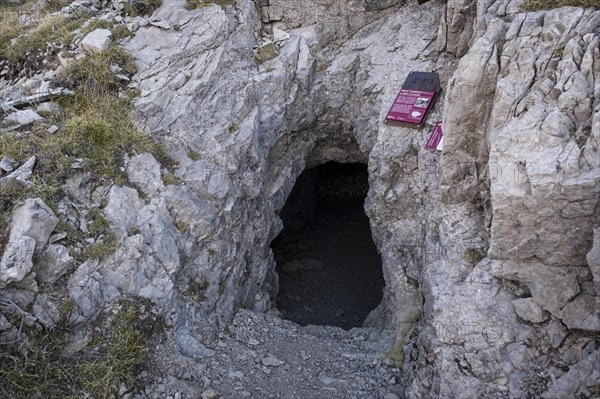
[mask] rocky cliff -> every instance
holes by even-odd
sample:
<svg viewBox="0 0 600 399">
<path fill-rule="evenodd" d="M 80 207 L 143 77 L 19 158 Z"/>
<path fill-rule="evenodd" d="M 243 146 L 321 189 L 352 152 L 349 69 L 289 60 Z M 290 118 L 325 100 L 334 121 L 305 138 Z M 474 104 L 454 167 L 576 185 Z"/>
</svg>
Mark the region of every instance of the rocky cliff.
<svg viewBox="0 0 600 399">
<path fill-rule="evenodd" d="M 95 19 L 114 19 L 132 32 L 117 43 L 136 60 L 137 72 L 124 77 L 123 68 L 111 68 L 126 88 L 140 90 L 132 105 L 137 126 L 165 147 L 169 163 L 150 151 L 129 152 L 120 166 L 126 180 L 94 180 L 74 166 L 64 185 L 65 199 L 50 207 L 38 198 L 15 203 L 0 269 L 1 329 L 10 341 L 17 335 L 18 307 L 30 324 L 52 325 L 46 314 L 59 312 L 52 290 L 59 286 L 70 299 L 69 322 L 83 328 L 72 340 L 84 348 L 94 337 L 89 327 L 105 310 L 131 296 L 149 302 L 166 332 L 155 353 L 162 353 L 145 387 L 148 397 L 177 386 L 179 395 L 215 395 L 219 380 L 223 397 L 245 397 L 226 382 L 229 377 L 245 386 L 251 373 L 227 375 L 225 332 L 240 308 L 271 313 L 278 284 L 270 243 L 283 227 L 278 214 L 302 170 L 328 161 L 368 163 L 370 189 L 365 207 L 382 261 L 386 285 L 383 302 L 368 320 L 368 331 L 349 337 L 380 342 L 379 355 L 388 350 L 391 329 L 402 364 L 377 390 L 364 388 L 363 397 L 452 398 L 567 398 L 600 396 L 600 205 L 600 68 L 600 11 L 571 7 L 524 13 L 521 0 L 468 0 L 426 3 L 386 1 L 259 2 L 240 0 L 191 9 L 178 2 L 166 2 L 148 17 L 122 16 L 123 2 L 92 4 L 75 2 L 64 13 L 91 7 Z M 382 121 L 404 78 L 412 70 L 439 71 L 445 90 L 423 130 L 387 126 Z M 115 240 L 110 252 L 102 257 L 73 257 L 57 226 L 67 220 L 81 227 L 97 211 Z M 6 129 L 25 131 L 33 122 L 11 107 L 27 94 L 23 88 L 33 85 L 31 75 L 7 82 Z M 78 56 L 106 50 L 112 31 L 98 28 L 70 46 Z M 435 120 L 443 120 L 445 143 L 441 154 L 423 148 Z M 3 177 L 1 182 L 30 181 L 35 161 Z M 247 340 L 239 321 L 257 317 L 271 329 L 276 316 L 238 316 L 234 333 Z M 173 364 L 204 368 L 183 379 Z M 356 388 L 339 383 L 331 397 L 342 397 Z M 267 370 L 282 364 L 266 358 L 260 361 Z M 298 391 L 298 397 L 319 397 L 318 391 Z M 242 358 L 229 352 L 234 364 Z"/>
</svg>

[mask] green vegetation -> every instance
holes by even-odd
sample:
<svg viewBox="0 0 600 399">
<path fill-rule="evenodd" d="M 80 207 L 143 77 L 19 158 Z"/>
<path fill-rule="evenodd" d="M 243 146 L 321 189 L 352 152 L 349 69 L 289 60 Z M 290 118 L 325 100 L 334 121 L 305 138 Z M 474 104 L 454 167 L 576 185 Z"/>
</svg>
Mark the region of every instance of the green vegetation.
<svg viewBox="0 0 600 399">
<path fill-rule="evenodd" d="M 207 299 L 207 295 L 206 297 L 206 292 L 210 284 L 205 279 L 201 279 L 201 281 L 190 281 L 186 291 L 190 296 L 194 297 L 197 301 L 201 302 Z"/>
<path fill-rule="evenodd" d="M 406 343 L 404 340 L 401 340 L 395 344 L 384 356 L 392 361 L 396 367 L 401 367 L 403 363 L 404 358 L 403 349 Z"/>
<path fill-rule="evenodd" d="M 130 385 L 133 381 L 134 373 L 142 363 L 143 355 L 142 334 L 134 328 L 138 317 L 138 309 L 133 305 L 129 304 L 115 319 L 112 338 L 108 340 L 106 352 L 102 358 L 97 361 L 85 363 L 79 368 L 79 381 L 84 390 L 96 398 L 108 398 L 112 396 L 121 382 Z"/>
<path fill-rule="evenodd" d="M 89 221 L 88 226 L 90 233 L 95 240 L 94 244 L 84 249 L 81 259 L 101 259 L 113 253 L 117 249 L 118 243 L 116 237 L 109 231 L 109 223 L 99 210 L 94 208 L 89 211 L 88 217 Z"/>
<path fill-rule="evenodd" d="M 485 258 L 485 253 L 483 250 L 475 248 L 468 248 L 464 250 L 463 255 L 464 259 L 468 262 L 473 266 L 477 265 L 481 260 Z"/>
<path fill-rule="evenodd" d="M 161 6 L 163 0 L 138 0 L 134 2 L 130 0 L 125 6 L 124 9 L 125 13 L 130 16 L 138 16 L 149 15 L 153 13 L 157 9 Z"/>
<path fill-rule="evenodd" d="M 237 1 L 233 0 L 213 0 L 209 1 L 197 0 L 186 0 L 184 7 L 187 11 L 206 7 L 212 4 L 218 5 L 222 8 L 226 8 L 225 7 L 230 5 L 235 7 Z"/>
<path fill-rule="evenodd" d="M 600 8 L 600 0 L 529 0 L 521 6 L 522 10 L 525 11 L 534 11 L 557 8 L 561 7 L 570 6 L 589 8 L 593 8 L 597 9 Z"/>
<path fill-rule="evenodd" d="M 229 125 L 228 130 L 231 133 L 235 132 L 239 130 L 239 126 L 235 123 L 233 123 Z"/>
<path fill-rule="evenodd" d="M 189 150 L 187 154 L 188 158 L 189 158 L 194 161 L 196 161 L 200 159 L 200 155 L 199 153 L 192 150 Z"/>
<path fill-rule="evenodd" d="M 119 41 L 125 38 L 134 36 L 134 33 L 128 29 L 126 25 L 122 24 L 118 24 L 111 29 L 112 35 L 112 39 L 115 41 Z"/>
<path fill-rule="evenodd" d="M 2 213 L 9 214 L 16 202 L 30 196 L 40 196 L 50 207 L 64 196 L 61 187 L 65 180 L 73 171 L 72 164 L 81 158 L 83 171 L 91 172 L 94 184 L 108 179 L 119 184 L 126 183 L 126 177 L 121 168 L 125 155 L 150 151 L 165 165 L 173 165 L 163 146 L 154 143 L 149 136 L 139 131 L 131 118 L 131 99 L 127 96 L 118 96 L 122 88 L 121 83 L 110 71 L 110 64 L 118 65 L 129 73 L 135 73 L 135 67 L 131 56 L 117 46 L 112 46 L 107 52 L 90 54 L 81 60 L 73 60 L 67 67 L 61 84 L 74 89 L 76 94 L 71 97 L 60 97 L 55 100 L 62 105 L 62 113 L 51 117 L 50 122 L 64 127 L 52 135 L 40 126 L 27 133 L 7 132 L 0 135 L 0 154 L 10 157 L 19 164 L 33 155 L 37 156 L 37 164 L 31 187 L 21 187 L 16 183 L 0 187 L 0 218 L 4 219 Z M 97 242 L 83 251 L 83 257 L 102 258 L 117 248 L 116 238 L 108 232 L 108 223 L 100 217 L 100 211 L 91 211 L 91 232 Z M 81 242 L 83 238 L 78 232 L 67 231 L 69 243 Z M 0 238 L 9 232 L 0 232 Z"/>
<path fill-rule="evenodd" d="M 254 59 L 254 60 L 257 65 L 261 65 L 265 62 L 275 58 L 278 54 L 278 50 L 277 46 L 273 43 L 269 43 L 259 49 Z"/>
<path fill-rule="evenodd" d="M 188 233 L 190 231 L 190 227 L 189 224 L 184 221 L 180 219 L 179 219 L 175 221 L 175 226 L 180 232 L 184 233 Z"/>
<path fill-rule="evenodd" d="M 80 398 L 87 397 L 102 399 L 112 397 L 122 382 L 130 386 L 143 358 L 142 334 L 134 327 L 138 320 L 137 306 L 130 304 L 125 306 L 121 312 L 116 315 L 105 337 L 93 342 L 102 344 L 91 355 L 64 357 L 64 337 L 61 330 L 65 326 L 59 326 L 51 330 L 46 329 L 25 331 L 28 338 L 22 353 L 5 351 L 6 347 L 0 348 L 0 397 L 18 399 L 43 398 Z"/>
<path fill-rule="evenodd" d="M 167 171 L 163 176 L 163 183 L 166 185 L 180 185 L 182 182 L 182 180 L 169 171 Z"/>
<path fill-rule="evenodd" d="M 7 59 L 14 63 L 25 61 L 29 52 L 45 48 L 48 43 L 61 43 L 67 46 L 71 41 L 73 37 L 72 31 L 82 26 L 83 20 L 79 18 L 75 19 L 74 18 L 61 15 L 47 18 L 35 27 L 25 28 L 17 19 L 12 26 L 3 27 L 0 33 L 0 53 L 4 54 Z M 15 43 L 11 46 L 11 38 L 19 37 Z"/>
</svg>

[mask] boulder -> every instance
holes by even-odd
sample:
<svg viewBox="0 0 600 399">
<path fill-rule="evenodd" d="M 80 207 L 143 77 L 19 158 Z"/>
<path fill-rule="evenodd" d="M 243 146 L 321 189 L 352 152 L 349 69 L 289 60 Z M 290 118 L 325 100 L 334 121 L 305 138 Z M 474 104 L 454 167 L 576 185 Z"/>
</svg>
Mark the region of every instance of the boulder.
<svg viewBox="0 0 600 399">
<path fill-rule="evenodd" d="M 65 246 L 56 244 L 50 244 L 47 248 L 41 255 L 39 260 L 35 265 L 34 270 L 36 273 L 36 280 L 41 283 L 47 283 L 52 284 L 62 276 L 74 263 L 74 259 L 70 256 L 69 251 Z"/>
<path fill-rule="evenodd" d="M 33 170 L 36 164 L 36 157 L 32 156 L 22 165 L 16 170 L 11 173 L 3 179 L 13 179 L 23 183 L 28 183 L 29 180 L 33 172 Z"/>
<path fill-rule="evenodd" d="M 586 255 L 586 259 L 589 267 L 592 273 L 595 290 L 597 296 L 600 296 L 600 228 L 595 228 L 593 231 L 593 245 L 589 252 Z"/>
<path fill-rule="evenodd" d="M 543 322 L 547 320 L 547 316 L 542 309 L 533 298 L 522 298 L 514 300 L 512 303 L 516 312 L 518 316 L 527 321 L 534 323 L 539 323 Z"/>
<path fill-rule="evenodd" d="M 13 128 L 17 128 L 27 126 L 32 124 L 36 122 L 40 122 L 46 120 L 32 109 L 28 109 L 26 110 L 19 110 L 10 114 L 4 118 L 2 124 Z"/>
<path fill-rule="evenodd" d="M 39 198 L 30 198 L 25 201 L 24 205 L 18 208 L 13 214 L 9 242 L 14 242 L 24 236 L 30 237 L 35 240 L 35 254 L 39 255 L 46 244 L 49 238 L 59 221 L 50 208 Z"/>
<path fill-rule="evenodd" d="M 112 33 L 109 29 L 96 29 L 85 36 L 81 42 L 81 46 L 85 51 L 90 52 L 103 52 L 108 50 L 111 41 Z"/>
<path fill-rule="evenodd" d="M 152 196 L 160 189 L 164 187 L 161 176 L 160 165 L 152 155 L 148 153 L 144 153 L 133 157 L 132 157 L 127 166 L 127 172 L 129 180 L 133 183 L 137 184 L 145 195 Z"/>
<path fill-rule="evenodd" d="M 581 294 L 563 308 L 563 314 L 562 321 L 566 324 L 569 329 L 581 330 L 591 332 L 600 332 L 600 298 L 593 296 L 583 292 Z"/>
</svg>

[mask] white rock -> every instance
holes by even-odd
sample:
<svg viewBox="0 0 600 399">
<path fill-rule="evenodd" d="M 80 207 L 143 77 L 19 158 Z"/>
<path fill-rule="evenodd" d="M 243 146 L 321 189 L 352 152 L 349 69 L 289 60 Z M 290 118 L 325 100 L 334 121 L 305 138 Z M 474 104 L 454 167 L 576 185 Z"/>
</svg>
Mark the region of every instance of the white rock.
<svg viewBox="0 0 600 399">
<path fill-rule="evenodd" d="M 33 267 L 33 263 L 32 260 L 35 248 L 36 241 L 32 238 L 27 236 L 22 236 L 8 242 L 0 260 L 0 289 L 6 287 L 6 285 L 12 282 L 21 281 L 30 272 Z"/>
<path fill-rule="evenodd" d="M 160 189 L 164 187 L 161 177 L 160 166 L 154 157 L 148 153 L 133 156 L 127 166 L 127 173 L 130 181 L 137 184 L 146 195 L 151 196 L 155 194 Z"/>
<path fill-rule="evenodd" d="M 61 316 L 58 308 L 55 303 L 43 295 L 38 295 L 35 300 L 33 304 L 32 313 L 46 328 L 50 328 L 56 325 L 56 323 L 60 321 Z"/>
<path fill-rule="evenodd" d="M 36 263 L 34 269 L 36 273 L 36 280 L 41 283 L 53 283 L 57 280 L 74 264 L 74 260 L 70 255 L 68 250 L 64 245 L 50 244 L 47 248 L 41 255 L 40 258 Z"/>
<path fill-rule="evenodd" d="M 527 321 L 534 323 L 540 323 L 547 320 L 547 316 L 541 308 L 535 301 L 533 298 L 521 298 L 513 301 L 512 303 L 516 312 L 518 316 Z"/>
<path fill-rule="evenodd" d="M 168 30 L 172 28 L 172 26 L 169 21 L 163 20 L 156 20 L 158 21 L 153 21 L 149 23 L 153 26 L 154 26 L 158 27 L 162 29 Z"/>
<path fill-rule="evenodd" d="M 12 113 L 5 117 L 3 121 L 3 125 L 8 125 L 14 128 L 26 126 L 31 124 L 35 122 L 39 122 L 45 120 L 44 118 L 31 109 L 21 110 Z"/>
<path fill-rule="evenodd" d="M 586 255 L 586 259 L 589 267 L 592 272 L 596 295 L 600 296 L 600 228 L 595 228 L 593 231 L 593 244 L 590 250 Z"/>
<path fill-rule="evenodd" d="M 84 50 L 90 52 L 101 52 L 105 51 L 109 48 L 112 35 L 111 31 L 107 29 L 96 29 L 85 36 L 81 42 L 81 45 Z"/>
<path fill-rule="evenodd" d="M 12 219 L 10 236 L 9 241 L 14 241 L 23 236 L 27 236 L 35 240 L 35 252 L 38 256 L 46 244 L 51 234 L 60 220 L 55 216 L 53 211 L 39 198 L 28 198 L 25 203 L 14 212 Z"/>
<path fill-rule="evenodd" d="M 3 179 L 14 179 L 27 184 L 31 176 L 36 163 L 36 158 L 37 157 L 33 156 L 17 169 Z"/>
<path fill-rule="evenodd" d="M 273 28 L 273 33 L 274 41 L 281 41 L 289 39 L 290 35 L 290 34 L 276 27 Z"/>
<path fill-rule="evenodd" d="M 60 105 L 52 101 L 47 101 L 49 102 L 44 102 L 37 106 L 37 112 L 39 113 L 58 114 L 61 110 L 61 109 Z"/>
<path fill-rule="evenodd" d="M 271 355 L 269 355 L 261 359 L 261 363 L 265 366 L 276 367 L 280 366 L 284 364 L 284 362 L 278 359 Z"/>
<path fill-rule="evenodd" d="M 0 169 L 1 169 L 6 172 L 12 172 L 14 169 L 13 165 L 13 161 L 8 158 L 9 157 L 3 156 L 1 160 L 0 161 Z"/>
<path fill-rule="evenodd" d="M 600 298 L 596 296 L 592 296 L 584 292 L 583 292 L 563 308 L 563 315 L 562 320 L 569 329 L 574 329 L 592 332 L 600 332 Z"/>
<path fill-rule="evenodd" d="M 211 388 L 208 388 L 201 393 L 201 399 L 216 399 L 218 398 L 218 394 L 217 391 Z"/>
</svg>

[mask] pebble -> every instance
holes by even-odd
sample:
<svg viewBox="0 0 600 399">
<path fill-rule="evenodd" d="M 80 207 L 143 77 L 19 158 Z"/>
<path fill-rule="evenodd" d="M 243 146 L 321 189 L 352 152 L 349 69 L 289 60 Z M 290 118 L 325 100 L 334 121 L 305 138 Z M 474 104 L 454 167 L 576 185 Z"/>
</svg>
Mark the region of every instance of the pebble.
<svg viewBox="0 0 600 399">
<path fill-rule="evenodd" d="M 218 393 L 213 389 L 212 388 L 208 388 L 201 393 L 201 399 L 215 399 L 218 397 Z"/>
<path fill-rule="evenodd" d="M 271 355 L 267 355 L 269 356 L 264 357 L 261 361 L 263 365 L 268 366 L 275 367 L 280 366 L 284 364 L 284 362 L 278 359 Z"/>
</svg>

